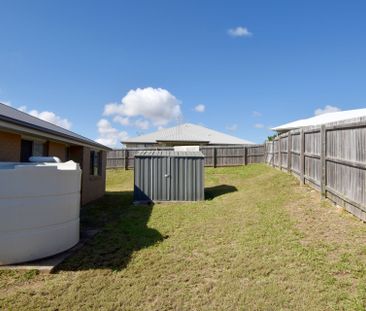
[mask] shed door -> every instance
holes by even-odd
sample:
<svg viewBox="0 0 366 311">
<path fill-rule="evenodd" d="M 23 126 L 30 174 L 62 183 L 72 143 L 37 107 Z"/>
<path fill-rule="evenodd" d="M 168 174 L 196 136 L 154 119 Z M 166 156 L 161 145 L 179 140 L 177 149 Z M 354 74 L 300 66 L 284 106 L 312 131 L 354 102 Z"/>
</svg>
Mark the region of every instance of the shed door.
<svg viewBox="0 0 366 311">
<path fill-rule="evenodd" d="M 180 157 L 176 157 L 171 159 L 171 176 L 170 181 L 171 185 L 170 188 L 171 190 L 170 195 L 171 195 L 170 199 L 176 201 L 183 201 L 192 200 L 190 197 L 190 190 L 193 186 L 194 180 L 190 179 L 191 173 L 189 165 L 193 159 L 189 159 Z"/>
<path fill-rule="evenodd" d="M 170 192 L 171 190 L 170 179 L 171 181 L 171 158 L 167 157 L 161 158 L 162 160 L 162 170 L 161 168 L 162 176 L 162 187 L 161 200 L 166 201 L 170 200 L 171 198 Z"/>
<path fill-rule="evenodd" d="M 184 160 L 178 157 L 176 157 L 171 159 L 171 176 L 170 180 L 171 186 L 171 200 L 177 201 L 185 199 L 181 189 L 181 187 L 184 183 Z"/>
<path fill-rule="evenodd" d="M 144 189 L 149 189 L 148 194 L 151 200 L 156 201 L 165 201 L 170 200 L 170 194 L 171 188 L 170 183 L 171 175 L 170 177 L 171 171 L 170 167 L 171 163 L 170 158 L 166 157 L 153 157 L 150 161 L 150 168 L 145 167 L 145 169 L 149 169 L 151 178 L 149 178 L 149 183 L 150 183 L 149 187 L 144 186 Z"/>
<path fill-rule="evenodd" d="M 171 173 L 170 200 L 179 201 L 191 201 L 202 200 L 204 199 L 203 178 L 204 178 L 203 171 L 203 159 L 197 158 L 190 158 L 176 157 L 171 159 L 171 163 L 170 167 Z"/>
</svg>

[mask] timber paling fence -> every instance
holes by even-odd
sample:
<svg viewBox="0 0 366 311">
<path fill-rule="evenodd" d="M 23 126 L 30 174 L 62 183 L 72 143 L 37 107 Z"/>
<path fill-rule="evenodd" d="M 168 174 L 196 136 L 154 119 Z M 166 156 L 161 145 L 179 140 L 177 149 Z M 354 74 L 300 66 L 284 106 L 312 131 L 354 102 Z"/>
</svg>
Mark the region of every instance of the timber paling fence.
<svg viewBox="0 0 366 311">
<path fill-rule="evenodd" d="M 301 184 L 307 184 L 320 191 L 322 196 L 343 207 L 361 220 L 366 221 L 366 118 L 361 118 L 354 121 L 331 123 L 325 125 L 294 130 L 280 135 L 272 141 L 268 141 L 263 145 L 212 146 L 201 146 L 200 150 L 205 156 L 205 166 L 217 167 L 243 165 L 264 162 L 283 171 L 293 174 L 300 180 Z M 110 151 L 107 156 L 107 168 L 119 168 L 132 169 L 134 164 L 134 155 L 138 152 L 144 150 L 174 150 L 170 147 L 161 148 L 133 148 Z"/>
<path fill-rule="evenodd" d="M 282 134 L 272 141 L 266 143 L 265 162 L 270 165 L 293 174 L 303 183 L 308 184 L 321 192 L 322 196 L 331 200 L 362 220 L 366 222 L 366 119 L 360 119 L 356 122 L 349 123 L 341 122 L 295 130 Z"/>
<path fill-rule="evenodd" d="M 263 163 L 265 155 L 265 147 L 262 143 L 261 145 L 246 145 L 224 146 L 201 146 L 200 151 L 205 155 L 205 166 L 212 167 L 234 166 L 250 164 L 251 163 Z M 112 168 L 116 168 L 133 169 L 134 165 L 134 157 L 139 151 L 154 150 L 173 150 L 173 147 L 158 147 L 154 148 L 129 148 L 110 151 L 107 155 L 107 169 Z"/>
</svg>

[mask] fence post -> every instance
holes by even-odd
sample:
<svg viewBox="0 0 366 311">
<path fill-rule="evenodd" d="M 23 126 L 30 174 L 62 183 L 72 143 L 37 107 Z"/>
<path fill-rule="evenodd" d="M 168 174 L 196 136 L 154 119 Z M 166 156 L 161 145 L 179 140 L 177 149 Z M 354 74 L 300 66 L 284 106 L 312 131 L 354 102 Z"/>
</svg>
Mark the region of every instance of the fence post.
<svg viewBox="0 0 366 311">
<path fill-rule="evenodd" d="M 217 166 L 217 151 L 215 147 L 213 149 L 213 167 L 216 168 Z"/>
<path fill-rule="evenodd" d="M 292 155 L 291 151 L 292 147 L 292 136 L 291 131 L 288 132 L 287 143 L 287 148 L 288 146 L 287 155 L 287 168 L 288 172 L 291 172 L 291 167 Z"/>
<path fill-rule="evenodd" d="M 281 149 L 281 138 L 282 137 L 278 136 L 278 166 L 281 171 L 282 169 L 282 164 Z"/>
<path fill-rule="evenodd" d="M 272 166 L 273 167 L 275 167 L 274 158 L 274 140 L 271 140 L 273 141 L 269 143 L 272 143 L 271 156 L 272 160 L 271 158 Z"/>
<path fill-rule="evenodd" d="M 246 146 L 244 146 L 244 148 L 243 153 L 244 151 L 243 159 L 244 165 L 247 165 L 248 164 L 247 155 L 247 151 L 248 151 Z"/>
<path fill-rule="evenodd" d="M 128 158 L 129 156 L 128 149 L 125 149 L 124 152 L 124 169 L 127 170 L 128 170 Z"/>
<path fill-rule="evenodd" d="M 321 172 L 321 184 L 320 182 L 321 190 L 321 194 L 324 199 L 326 196 L 326 158 L 326 152 L 327 144 L 326 130 L 325 125 L 322 125 L 320 134 L 321 136 L 321 153 L 320 158 Z"/>
<path fill-rule="evenodd" d="M 305 171 L 305 158 L 304 154 L 305 148 L 305 136 L 304 131 L 302 128 L 300 131 L 300 183 L 303 184 L 305 183 L 305 177 L 304 179 Z"/>
</svg>

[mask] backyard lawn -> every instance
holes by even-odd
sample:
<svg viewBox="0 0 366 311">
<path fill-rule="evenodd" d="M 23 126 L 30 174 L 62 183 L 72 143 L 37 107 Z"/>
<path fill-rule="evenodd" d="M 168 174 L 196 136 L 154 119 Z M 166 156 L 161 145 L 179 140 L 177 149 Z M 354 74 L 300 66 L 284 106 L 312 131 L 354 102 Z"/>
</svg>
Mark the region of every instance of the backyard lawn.
<svg viewBox="0 0 366 311">
<path fill-rule="evenodd" d="M 0 310 L 34 310 L 39 309 L 62 310 L 283 310 L 364 310 L 366 305 L 366 225 L 347 213 L 320 200 L 318 193 L 305 186 L 301 188 L 294 177 L 258 163 L 244 167 L 206 169 L 206 201 L 199 203 L 173 203 L 150 206 L 132 206 L 133 172 L 120 170 L 108 171 L 108 194 L 101 200 L 82 209 L 82 228 L 104 228 L 84 248 L 67 260 L 52 274 L 39 274 L 34 271 L 0 271 Z"/>
</svg>

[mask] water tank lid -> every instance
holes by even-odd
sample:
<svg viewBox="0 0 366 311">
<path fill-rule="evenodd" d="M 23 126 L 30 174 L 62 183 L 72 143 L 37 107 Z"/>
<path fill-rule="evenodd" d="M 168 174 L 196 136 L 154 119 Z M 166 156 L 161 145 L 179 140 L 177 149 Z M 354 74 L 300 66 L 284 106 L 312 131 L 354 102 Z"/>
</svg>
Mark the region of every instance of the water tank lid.
<svg viewBox="0 0 366 311">
<path fill-rule="evenodd" d="M 198 152 L 200 151 L 199 146 L 175 146 L 174 149 L 174 151 L 193 151 Z"/>
<path fill-rule="evenodd" d="M 35 163 L 61 163 L 61 162 L 60 158 L 53 156 L 33 156 L 29 158 L 29 161 Z"/>
</svg>

